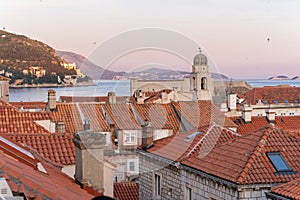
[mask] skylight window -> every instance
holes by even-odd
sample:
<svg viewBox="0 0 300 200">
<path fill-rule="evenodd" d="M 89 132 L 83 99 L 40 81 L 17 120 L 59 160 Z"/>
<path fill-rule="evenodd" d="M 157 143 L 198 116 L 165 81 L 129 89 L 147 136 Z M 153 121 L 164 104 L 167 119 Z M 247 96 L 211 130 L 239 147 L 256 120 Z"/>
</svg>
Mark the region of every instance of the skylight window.
<svg viewBox="0 0 300 200">
<path fill-rule="evenodd" d="M 289 100 L 284 100 L 284 103 L 289 103 Z"/>
<path fill-rule="evenodd" d="M 266 100 L 262 100 L 263 105 L 264 104 L 268 104 L 268 101 Z"/>
<path fill-rule="evenodd" d="M 273 103 L 278 104 L 279 103 L 278 100 L 273 100 Z"/>
<path fill-rule="evenodd" d="M 270 152 L 268 153 L 267 154 L 267 155 L 272 164 L 278 173 L 279 172 L 283 172 L 292 171 L 292 170 L 288 165 L 284 159 L 281 155 L 280 152 Z"/>
<path fill-rule="evenodd" d="M 203 133 L 201 132 L 195 132 L 187 136 L 186 137 L 184 141 L 188 142 L 189 141 L 193 138 Z"/>
</svg>

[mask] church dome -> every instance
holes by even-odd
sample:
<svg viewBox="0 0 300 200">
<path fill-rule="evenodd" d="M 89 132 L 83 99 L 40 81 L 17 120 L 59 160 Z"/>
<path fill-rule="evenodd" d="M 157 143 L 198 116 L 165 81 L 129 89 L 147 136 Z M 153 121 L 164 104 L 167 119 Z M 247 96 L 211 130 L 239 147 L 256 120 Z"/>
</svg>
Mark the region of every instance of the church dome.
<svg viewBox="0 0 300 200">
<path fill-rule="evenodd" d="M 201 50 L 199 47 L 199 53 L 195 56 L 193 61 L 194 65 L 194 66 L 199 65 L 207 65 L 207 58 L 203 53 L 202 55 Z"/>
</svg>

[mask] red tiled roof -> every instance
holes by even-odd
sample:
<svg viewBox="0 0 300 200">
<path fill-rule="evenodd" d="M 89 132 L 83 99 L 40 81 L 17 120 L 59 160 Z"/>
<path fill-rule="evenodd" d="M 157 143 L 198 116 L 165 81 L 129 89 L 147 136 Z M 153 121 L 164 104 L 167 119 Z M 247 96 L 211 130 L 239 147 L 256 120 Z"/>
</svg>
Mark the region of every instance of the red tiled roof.
<svg viewBox="0 0 300 200">
<path fill-rule="evenodd" d="M 90 125 L 92 130 L 99 131 L 107 131 L 109 130 L 109 126 L 106 121 L 103 115 L 102 109 L 99 103 L 57 103 L 57 111 L 53 113 L 53 117 L 55 122 L 60 121 L 60 120 L 64 121 L 66 129 L 66 132 L 72 134 L 76 132 L 84 130 L 83 129 L 83 121 L 85 118 L 90 120 Z"/>
<path fill-rule="evenodd" d="M 118 183 L 114 183 L 114 198 L 118 200 L 138 200 L 139 198 L 139 187 L 137 183 L 133 182 L 116 182 Z"/>
<path fill-rule="evenodd" d="M 160 95 L 164 92 L 168 94 L 172 92 L 172 90 L 170 89 L 162 89 L 164 90 L 156 91 L 149 91 L 145 92 L 145 96 L 148 97 L 148 98 L 143 101 L 146 103 L 152 103 L 160 98 Z"/>
<path fill-rule="evenodd" d="M 89 194 L 84 190 L 80 189 L 79 185 L 75 184 L 74 180 L 70 178 L 55 167 L 34 156 L 30 153 L 26 147 L 17 146 L 19 145 L 11 141 L 3 136 L 1 136 L 0 145 L 0 170 L 1 174 L 9 178 L 8 185 L 11 186 L 12 191 L 17 193 L 24 192 L 26 197 L 34 197 L 34 199 L 38 199 L 42 196 L 46 197 L 50 199 L 91 199 L 93 196 Z"/>
<path fill-rule="evenodd" d="M 45 102 L 10 102 L 11 105 L 19 109 L 22 107 L 25 109 L 40 109 L 44 110 L 46 107 L 47 103 Z"/>
<path fill-rule="evenodd" d="M 66 135 L 67 134 L 57 133 L 53 133 L 55 134 L 45 135 L 36 135 L 38 134 L 30 135 L 8 135 L 8 137 L 17 142 L 24 144 L 38 152 L 41 156 L 55 163 L 57 163 L 63 165 L 71 165 L 75 164 L 75 152 L 74 143 L 72 142 L 72 138 Z"/>
<path fill-rule="evenodd" d="M 65 128 L 67 133 L 72 134 L 79 131 L 83 130 L 83 123 L 78 110 L 76 104 L 68 103 L 57 103 L 57 111 L 55 112 L 53 112 L 53 117 L 55 122 L 59 121 L 63 121 L 65 124 Z"/>
<path fill-rule="evenodd" d="M 4 105 L 0 105 L 0 133 L 7 134 L 32 134 L 36 133 L 43 134 L 49 134 L 49 132 L 43 127 L 34 122 L 34 120 L 40 120 L 49 119 L 50 117 L 49 113 L 39 113 L 23 112 L 19 112 L 12 106 L 8 104 Z"/>
<path fill-rule="evenodd" d="M 130 130 L 141 129 L 141 127 L 137 121 L 129 104 L 104 104 L 100 106 L 102 106 L 112 122 L 113 123 L 115 124 L 118 129 L 126 130 Z"/>
<path fill-rule="evenodd" d="M 172 136 L 155 141 L 153 146 L 147 150 L 147 151 L 159 156 L 175 161 L 181 161 L 194 154 L 200 151 L 205 151 L 214 147 L 214 146 L 222 144 L 235 138 L 239 136 L 239 135 L 229 130 L 220 127 L 216 125 L 210 127 L 205 127 L 183 133 L 179 133 L 178 135 Z M 201 132 L 200 134 L 189 140 L 188 141 L 186 137 L 196 132 Z"/>
<path fill-rule="evenodd" d="M 97 102 L 106 103 L 108 100 L 108 96 L 60 96 L 60 100 L 61 102 L 70 103 L 75 102 L 73 103 L 80 102 Z M 119 103 L 135 102 L 135 98 L 132 96 L 116 96 L 116 101 Z"/>
<path fill-rule="evenodd" d="M 284 100 L 288 100 L 289 103 L 294 103 L 295 100 L 299 100 L 297 101 L 300 102 L 300 87 L 284 86 L 264 86 L 266 87 L 258 88 L 254 88 L 251 90 L 245 93 L 245 101 L 248 103 L 253 105 L 256 104 L 257 100 L 264 100 L 268 102 L 268 104 L 274 104 L 273 100 L 277 100 L 280 103 L 284 103 Z"/>
<path fill-rule="evenodd" d="M 241 134 L 245 134 L 253 131 L 263 127 L 269 124 L 268 119 L 264 116 L 252 116 L 251 121 L 251 123 L 245 123 L 245 121 L 240 117 L 231 117 L 232 120 L 237 124 L 238 128 L 237 127 L 237 132 Z M 289 132 L 294 132 L 298 130 L 300 130 L 300 116 L 276 116 L 275 119 L 274 125 L 279 128 Z"/>
<path fill-rule="evenodd" d="M 217 146 L 205 156 L 201 158 L 201 153 L 190 157 L 182 163 L 186 165 L 202 171 L 225 179 L 240 184 L 276 183 L 287 182 L 296 178 L 299 177 L 300 167 L 300 141 L 279 129 L 269 126 L 268 126 L 243 136 L 221 145 Z M 298 173 L 293 173 L 281 175 L 275 175 L 276 171 L 269 160 L 266 154 L 268 152 L 280 152 L 282 156 L 293 171 Z"/>
<path fill-rule="evenodd" d="M 178 117 L 172 105 L 173 104 L 164 104 L 149 103 L 145 104 L 132 104 L 134 108 L 143 121 L 146 119 L 151 122 L 151 125 L 156 129 L 172 129 L 173 133 L 177 133 L 179 129 L 180 125 L 180 122 Z"/>
<path fill-rule="evenodd" d="M 174 102 L 172 103 L 181 117 L 181 121 L 183 117 L 185 119 L 193 126 L 191 127 L 196 128 L 210 125 L 211 124 L 215 123 L 221 126 L 228 127 L 236 127 L 236 124 L 233 123 L 231 119 L 226 116 L 210 101 L 201 101 L 195 102 L 191 101 L 188 101 L 184 102 Z"/>
<path fill-rule="evenodd" d="M 291 199 L 300 200 L 300 178 L 298 178 L 296 179 L 291 181 L 287 183 L 281 184 L 272 188 L 271 191 L 271 192 L 285 197 Z"/>
</svg>

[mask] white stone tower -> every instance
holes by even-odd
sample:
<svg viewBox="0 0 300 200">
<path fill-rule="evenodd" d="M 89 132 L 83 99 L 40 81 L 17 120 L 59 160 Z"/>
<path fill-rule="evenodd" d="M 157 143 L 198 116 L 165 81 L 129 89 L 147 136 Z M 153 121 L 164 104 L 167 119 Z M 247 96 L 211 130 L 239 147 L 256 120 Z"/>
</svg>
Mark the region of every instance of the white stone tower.
<svg viewBox="0 0 300 200">
<path fill-rule="evenodd" d="M 212 98 L 214 87 L 214 81 L 210 72 L 209 71 L 208 61 L 206 56 L 205 55 L 201 53 L 201 49 L 199 47 L 199 53 L 195 56 L 193 61 L 192 72 L 190 75 L 190 89 L 194 94 L 194 100 L 212 100 Z"/>
</svg>

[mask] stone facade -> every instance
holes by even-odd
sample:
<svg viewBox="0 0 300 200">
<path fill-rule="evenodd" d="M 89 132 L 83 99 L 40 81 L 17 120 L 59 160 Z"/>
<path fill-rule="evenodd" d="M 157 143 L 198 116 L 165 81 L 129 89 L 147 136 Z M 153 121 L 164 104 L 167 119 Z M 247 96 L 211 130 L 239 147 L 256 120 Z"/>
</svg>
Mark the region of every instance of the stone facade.
<svg viewBox="0 0 300 200">
<path fill-rule="evenodd" d="M 168 200 L 175 199 L 183 199 L 187 200 L 187 188 L 191 188 L 191 199 L 195 199 L 219 200 L 223 199 L 228 200 L 266 200 L 266 192 L 269 192 L 273 184 L 265 184 L 261 185 L 257 184 L 249 185 L 241 185 L 234 183 L 225 180 L 196 170 L 172 161 L 141 151 L 139 152 L 140 158 L 140 169 L 139 199 L 158 199 L 162 200 L 164 199 Z M 161 177 L 161 196 L 154 196 L 154 179 L 155 173 Z"/>
</svg>

